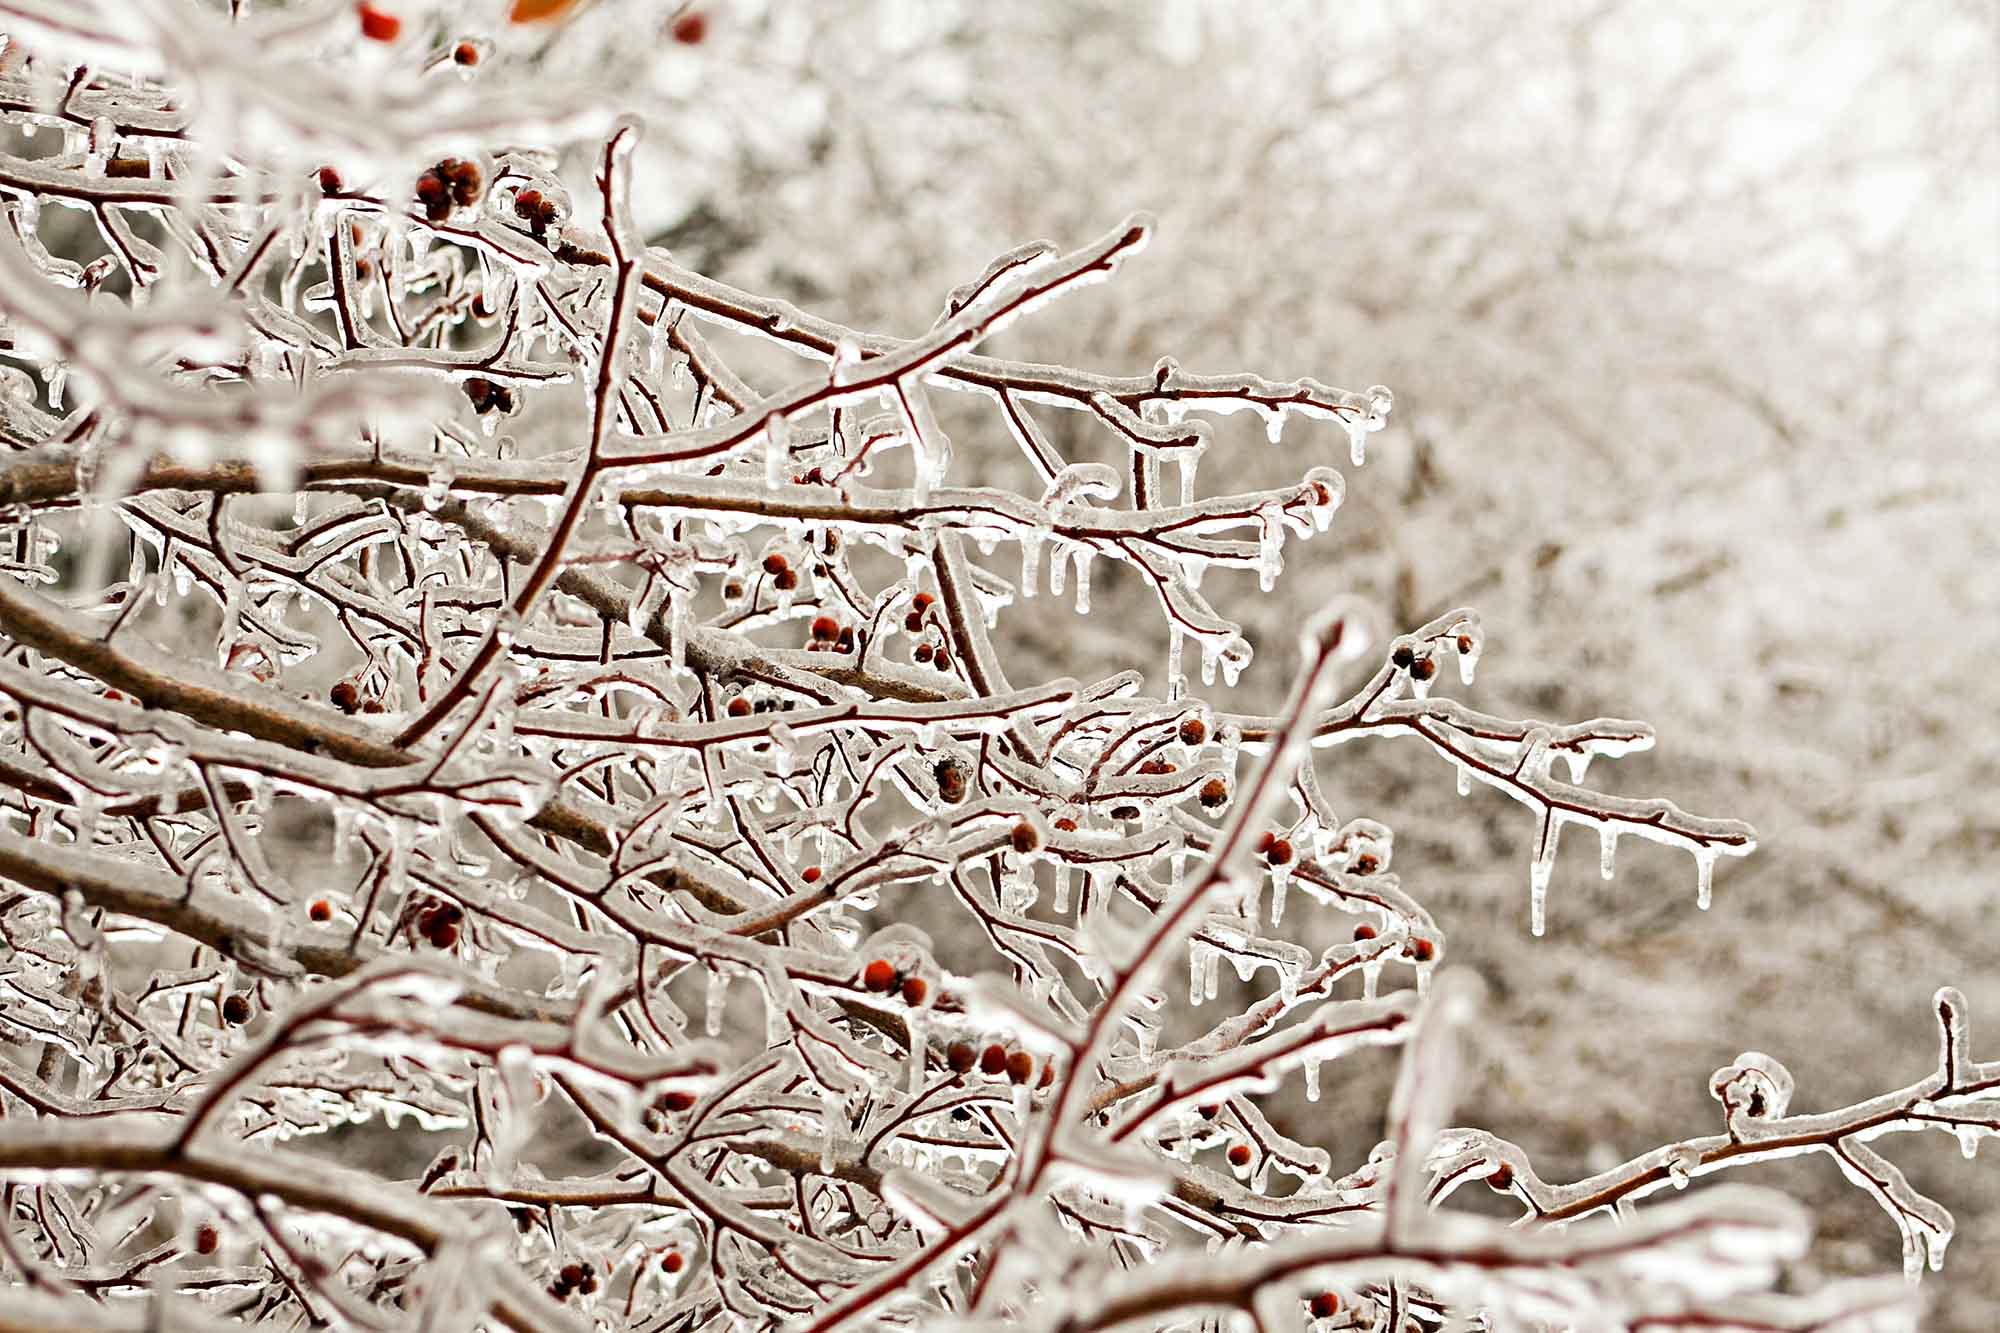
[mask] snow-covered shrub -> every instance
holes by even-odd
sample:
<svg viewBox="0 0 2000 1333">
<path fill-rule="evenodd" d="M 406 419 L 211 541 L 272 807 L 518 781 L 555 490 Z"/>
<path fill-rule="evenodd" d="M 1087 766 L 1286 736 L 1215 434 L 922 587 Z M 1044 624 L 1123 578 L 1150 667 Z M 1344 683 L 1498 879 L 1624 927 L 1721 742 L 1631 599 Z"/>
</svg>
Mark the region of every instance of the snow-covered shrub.
<svg viewBox="0 0 2000 1333">
<path fill-rule="evenodd" d="M 1471 609 L 1397 628 L 1339 597 L 1304 628 L 1287 704 L 1267 717 L 1224 707 L 1250 649 L 1205 572 L 1280 577 L 1289 544 L 1326 532 L 1346 493 L 1321 434 L 1359 468 L 1393 395 L 1159 363 L 1140 375 L 1000 358 L 986 346 L 1133 259 L 1152 227 L 1136 216 L 1077 246 L 1023 245 L 950 293 L 916 337 L 858 331 L 687 270 L 636 226 L 634 147 L 672 100 L 646 83 L 655 47 L 697 60 L 709 19 L 634 3 L 276 5 L 0 0 L 0 235 L 1 773 L 0 1239 L 1 1327 L 143 1327 L 237 1321 L 367 1328 L 1043 1327 L 1636 1328 L 1901 1327 L 1915 1307 L 1901 1280 L 1790 1290 L 1809 1220 L 1780 1196 L 1733 1185 L 1657 1200 L 1723 1168 L 1819 1152 L 1880 1201 L 1902 1232 L 1909 1275 L 1940 1263 L 1952 1221 L 1869 1144 L 1888 1132 L 2000 1130 L 2000 1063 L 1974 1061 L 1961 997 L 1938 993 L 1939 1060 L 1920 1081 L 1841 1110 L 1792 1114 L 1793 1075 L 1754 1051 L 1712 1076 L 1723 1127 L 1569 1184 L 1543 1180 L 1524 1147 L 1451 1123 L 1457 1043 L 1479 1030 L 1477 985 L 1446 970 L 1447 934 L 1398 883 L 1389 828 L 1329 807 L 1314 756 L 1350 740 L 1400 735 L 1525 806 L 1534 828 L 1529 917 L 1539 934 L 1562 829 L 1594 833 L 1607 879 L 1625 836 L 1684 848 L 1704 907 L 1716 859 L 1751 851 L 1749 827 L 1590 786 L 1588 766 L 1650 745 L 1643 723 L 1506 720 L 1440 692 L 1470 685 L 1485 639 Z M 1158 621 L 1126 626 L 1131 668 L 1102 679 L 1013 679 L 1000 626 L 1019 598 L 1064 595 L 1086 616 L 1100 558 L 1151 589 Z M 1374 1153 L 1352 1162 L 1279 1131 L 1257 1099 L 1371 1047 L 1398 1047 L 1401 1072 Z M 1278 489 L 1232 488 L 1213 419 L 1256 414 L 1297 475 Z M 1064 412 L 1115 444 L 1122 466 L 1065 459 L 1043 423 Z M 1288 911 L 1351 918 L 1348 941 L 1315 954 L 1284 937 Z M 1031 485 L 966 485 L 1007 452 Z M 1226 963 L 1248 1000 L 1214 1016 Z"/>
</svg>

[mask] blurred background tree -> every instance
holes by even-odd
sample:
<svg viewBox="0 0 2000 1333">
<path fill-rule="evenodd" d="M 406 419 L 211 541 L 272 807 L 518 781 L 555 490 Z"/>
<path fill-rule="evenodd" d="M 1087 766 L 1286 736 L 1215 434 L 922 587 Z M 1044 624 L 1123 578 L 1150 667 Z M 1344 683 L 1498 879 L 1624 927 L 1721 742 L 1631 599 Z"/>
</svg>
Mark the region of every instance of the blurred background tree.
<svg viewBox="0 0 2000 1333">
<path fill-rule="evenodd" d="M 1073 303 L 999 350 L 1143 371 L 1162 350 L 1203 368 L 1247 366 L 1396 389 L 1397 415 L 1350 490 L 1334 539 L 1294 556 L 1317 564 L 1264 596 L 1247 577 L 1230 607 L 1275 666 L 1245 674 L 1241 707 L 1272 704 L 1303 603 L 1339 588 L 1367 593 L 1399 629 L 1455 604 L 1478 606 L 1493 637 L 1480 706 L 1554 718 L 1633 714 L 1660 728 L 1662 753 L 1621 763 L 1621 788 L 1677 791 L 1758 825 L 1764 850 L 1721 875 L 1713 912 L 1696 914 L 1684 859 L 1646 849 L 1601 884 L 1577 845 L 1558 871 L 1548 938 L 1526 939 L 1526 822 L 1488 794 L 1470 821 L 1423 757 L 1393 749 L 1322 754 L 1321 776 L 1340 813 L 1388 819 L 1403 838 L 1398 867 L 1494 990 L 1480 1085 L 1466 1117 L 1526 1143 L 1555 1172 L 1583 1171 L 1713 1123 L 1706 1074 L 1747 1047 L 1781 1051 L 1801 1079 L 1800 1105 L 1833 1105 L 1917 1075 L 1931 1058 L 1930 991 L 1956 979 L 1980 1014 L 2000 1008 L 1991 856 L 2000 844 L 1993 661 L 2000 652 L 2000 487 L 1990 455 L 2000 429 L 2000 29 L 1991 3 L 1784 0 L 1764 5 L 1573 0 L 1412 3 L 965 3 L 889 0 L 771 6 L 713 5 L 705 47 L 676 55 L 662 95 L 713 114 L 667 118 L 648 151 L 673 190 L 644 202 L 654 237 L 704 269 L 858 324 L 915 333 L 991 255 L 1034 236 L 1073 242 L 1138 206 L 1160 215 L 1160 240 L 1111 301 Z M 1945 1140 L 1913 1147 L 1912 1180 L 1950 1202 L 1962 1221 L 1932 1326 L 1986 1330 L 2000 1324 L 2000 1194 L 1990 1173 L 1951 1172 Z M 1053 598 L 1007 620 L 1024 676 L 1089 673 L 1125 664 L 1120 598 L 1141 593 L 1116 569 L 1100 572 L 1092 620 Z M 1810 1163 L 1773 1181 L 1817 1206 L 1830 1267 L 1867 1272 L 1894 1262 L 1897 1240 L 1865 1197 Z M 1296 475 L 1302 437 L 1241 458 L 1254 486 Z M 1071 458 L 1098 447 L 1075 417 L 1053 424 Z"/>
</svg>

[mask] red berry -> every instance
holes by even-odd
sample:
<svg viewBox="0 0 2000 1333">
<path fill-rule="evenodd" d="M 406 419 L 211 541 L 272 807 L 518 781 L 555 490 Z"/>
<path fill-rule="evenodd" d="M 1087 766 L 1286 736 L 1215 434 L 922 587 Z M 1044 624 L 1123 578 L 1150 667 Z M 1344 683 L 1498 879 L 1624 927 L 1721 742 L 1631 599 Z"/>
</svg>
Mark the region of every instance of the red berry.
<svg viewBox="0 0 2000 1333">
<path fill-rule="evenodd" d="M 832 640 L 837 638 L 840 626 L 831 616 L 819 616 L 813 620 L 810 630 L 812 637 L 817 640 Z"/>
<path fill-rule="evenodd" d="M 326 899 L 320 899 L 312 902 L 308 909 L 308 915 L 310 920 L 316 923 L 324 923 L 330 920 L 332 915 L 332 906 Z"/>
<path fill-rule="evenodd" d="M 1413 940 L 1410 945 L 1410 952 L 1417 961 L 1430 961 L 1435 953 L 1435 946 L 1431 940 L 1419 937 Z"/>
<path fill-rule="evenodd" d="M 1228 789 L 1226 783 L 1221 778 L 1210 778 L 1200 788 L 1197 795 L 1198 802 L 1207 809 L 1216 809 L 1227 801 Z"/>
<path fill-rule="evenodd" d="M 449 187 L 446 181 L 434 171 L 427 171 L 417 178 L 414 188 L 414 193 L 418 200 L 428 205 L 433 205 L 444 201 L 449 192 Z"/>
<path fill-rule="evenodd" d="M 697 1099 L 695 1095 L 686 1091 L 674 1090 L 665 1093 L 660 1097 L 657 1104 L 661 1110 L 672 1113 L 685 1112 L 694 1106 Z"/>
<path fill-rule="evenodd" d="M 1512 1167 L 1508 1164 L 1503 1162 L 1498 1164 L 1486 1178 L 1488 1185 L 1497 1190 L 1506 1190 L 1511 1187 L 1513 1179 Z"/>
<path fill-rule="evenodd" d="M 367 0 L 363 0 L 356 7 L 362 34 L 367 39 L 387 43 L 396 41 L 401 32 L 402 22 L 399 17 L 379 9 Z"/>
<path fill-rule="evenodd" d="M 574 1287 L 580 1284 L 584 1277 L 584 1271 L 581 1264 L 573 1262 L 564 1265 L 559 1271 L 558 1280 L 566 1285 Z"/>
<path fill-rule="evenodd" d="M 980 1057 L 979 1066 L 982 1073 L 989 1076 L 997 1076 L 1006 1070 L 1009 1059 L 1008 1052 L 999 1043 L 992 1043 L 985 1048 Z"/>
<path fill-rule="evenodd" d="M 1016 1050 L 1006 1057 L 1006 1071 L 1010 1081 L 1016 1084 L 1025 1084 L 1034 1072 L 1034 1060 L 1026 1051 Z"/>
<path fill-rule="evenodd" d="M 1294 857 L 1294 847 L 1287 838 L 1275 838 L 1266 850 L 1267 861 L 1274 866 L 1288 864 Z"/>
<path fill-rule="evenodd" d="M 1407 669 L 1412 665 L 1415 656 L 1413 651 L 1408 645 L 1400 645 L 1392 652 L 1391 661 L 1394 666 L 1400 669 Z"/>
<path fill-rule="evenodd" d="M 1312 1317 L 1316 1319 L 1330 1318 L 1339 1311 L 1340 1301 L 1335 1293 L 1329 1291 L 1316 1294 L 1310 1298 L 1309 1307 Z"/>
<path fill-rule="evenodd" d="M 977 1060 L 977 1054 L 972 1046 L 968 1043 L 961 1041 L 952 1043 L 947 1049 L 946 1060 L 948 1067 L 955 1073 L 965 1073 L 973 1067 Z"/>
<path fill-rule="evenodd" d="M 740 718 L 750 716 L 752 709 L 749 700 L 739 694 L 729 700 L 725 710 L 728 716 L 734 718 Z"/>
<path fill-rule="evenodd" d="M 1352 873 L 1365 876 L 1374 874 L 1379 868 L 1379 861 L 1374 855 L 1365 853 L 1354 859 L 1349 868 Z"/>
<path fill-rule="evenodd" d="M 249 1021 L 252 1015 L 252 1007 L 247 995 L 239 992 L 228 995 L 222 1003 L 220 1011 L 222 1019 L 231 1026 L 239 1026 Z"/>
<path fill-rule="evenodd" d="M 906 631 L 912 633 L 920 633 L 924 626 L 924 617 L 920 612 L 912 611 L 905 615 L 904 623 Z"/>
<path fill-rule="evenodd" d="M 1252 1158 L 1251 1148 L 1245 1143 L 1235 1143 L 1227 1151 L 1227 1159 L 1232 1166 L 1239 1167 L 1247 1166 Z"/>
<path fill-rule="evenodd" d="M 341 680 L 332 687 L 329 694 L 330 701 L 344 712 L 353 713 L 358 705 L 359 700 L 356 686 L 350 680 Z"/>
<path fill-rule="evenodd" d="M 911 977 L 903 980 L 901 987 L 901 996 L 905 1003 L 913 1007 L 922 1005 L 928 993 L 927 985 L 921 978 Z"/>
<path fill-rule="evenodd" d="M 1274 832 L 1266 831 L 1261 835 L 1256 847 L 1257 852 L 1261 854 L 1268 854 L 1277 838 Z"/>
<path fill-rule="evenodd" d="M 458 926 L 449 922 L 445 922 L 438 925 L 429 935 L 430 941 L 439 950 L 451 950 L 458 941 Z"/>
<path fill-rule="evenodd" d="M 194 1239 L 194 1245 L 197 1252 L 204 1255 L 214 1254 L 219 1246 L 219 1233 L 215 1226 L 205 1223 L 197 1227 Z"/>
<path fill-rule="evenodd" d="M 762 568 L 767 574 L 776 575 L 787 570 L 789 566 L 788 561 L 782 553 L 772 552 L 764 557 L 762 561 Z"/>
<path fill-rule="evenodd" d="M 692 11 L 682 15 L 673 22 L 671 29 L 671 35 L 676 42 L 686 45 L 697 45 L 703 42 L 707 33 L 707 18 L 701 11 Z"/>
<path fill-rule="evenodd" d="M 799 578 L 796 572 L 790 569 L 783 569 L 774 575 L 773 582 L 775 587 L 781 591 L 788 591 L 796 588 L 799 582 Z"/>
<path fill-rule="evenodd" d="M 1426 681 L 1432 678 L 1436 672 L 1436 663 L 1431 657 L 1424 657 L 1413 662 L 1410 668 L 1410 673 L 1415 680 Z"/>
<path fill-rule="evenodd" d="M 1354 928 L 1353 935 L 1354 940 L 1358 942 L 1376 938 L 1378 932 L 1374 926 L 1364 923 L 1358 925 Z"/>
<path fill-rule="evenodd" d="M 808 884 L 816 883 L 821 879 L 823 872 L 820 866 L 809 866 L 802 871 L 802 880 Z"/>
<path fill-rule="evenodd" d="M 1010 833 L 1010 844 L 1017 853 L 1025 854 L 1036 850 L 1040 842 L 1039 834 L 1032 824 L 1024 821 L 1015 825 Z"/>
<path fill-rule="evenodd" d="M 1078 827 L 1076 819 L 1066 816 L 1062 816 L 1053 821 L 1053 826 L 1056 830 L 1066 832 L 1076 832 Z"/>
<path fill-rule="evenodd" d="M 885 959 L 876 959 L 869 962 L 863 970 L 862 979 L 864 985 L 870 992 L 885 993 L 895 988 L 897 983 L 896 969 Z"/>
<path fill-rule="evenodd" d="M 317 173 L 317 179 L 320 189 L 326 194 L 336 194 L 341 192 L 343 188 L 343 181 L 337 170 L 331 166 L 322 166 Z"/>
<path fill-rule="evenodd" d="M 934 596 L 926 592 L 918 592 L 912 598 L 912 606 L 919 612 L 926 610 L 936 602 Z"/>
<path fill-rule="evenodd" d="M 452 56 L 455 63 L 462 66 L 473 66 L 477 64 L 480 58 L 479 48 L 471 41 L 461 41 L 454 46 Z"/>
<path fill-rule="evenodd" d="M 681 1272 L 685 1265 L 685 1258 L 678 1250 L 670 1250 L 663 1255 L 661 1261 L 661 1268 L 669 1274 Z"/>
<path fill-rule="evenodd" d="M 1199 745 L 1206 739 L 1207 729 L 1203 721 L 1197 717 L 1188 717 L 1181 722 L 1178 732 L 1181 741 L 1188 745 Z"/>
<path fill-rule="evenodd" d="M 930 662 L 934 656 L 934 652 L 931 646 L 927 644 L 918 644 L 913 653 L 913 657 L 917 662 L 924 663 Z"/>
</svg>

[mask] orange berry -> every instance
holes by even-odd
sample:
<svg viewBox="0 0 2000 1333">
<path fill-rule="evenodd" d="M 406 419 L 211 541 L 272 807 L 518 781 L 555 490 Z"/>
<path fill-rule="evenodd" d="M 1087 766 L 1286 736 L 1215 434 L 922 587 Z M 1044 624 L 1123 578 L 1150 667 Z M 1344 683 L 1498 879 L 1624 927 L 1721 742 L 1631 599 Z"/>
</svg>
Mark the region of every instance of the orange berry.
<svg viewBox="0 0 2000 1333">
<path fill-rule="evenodd" d="M 1024 854 L 1034 851 L 1039 846 L 1040 836 L 1032 824 L 1024 821 L 1015 825 L 1010 833 L 1010 844 L 1016 852 Z"/>
<path fill-rule="evenodd" d="M 921 978 L 911 977 L 903 980 L 901 987 L 901 996 L 905 1003 L 913 1007 L 922 1005 L 928 993 L 927 985 Z"/>
<path fill-rule="evenodd" d="M 1207 727 L 1199 717 L 1188 717 L 1181 722 L 1178 731 L 1179 736 L 1183 743 L 1190 745 L 1199 745 L 1206 739 Z"/>
<path fill-rule="evenodd" d="M 1206 808 L 1213 809 L 1220 807 L 1228 799 L 1228 786 L 1221 778 L 1210 778 L 1200 788 L 1197 795 L 1198 802 Z"/>
<path fill-rule="evenodd" d="M 1006 1070 L 1009 1080 L 1016 1084 L 1025 1084 L 1033 1074 L 1034 1066 L 1033 1058 L 1026 1051 L 1016 1050 L 1008 1055 L 1006 1061 Z"/>
<path fill-rule="evenodd" d="M 869 962 L 863 970 L 862 979 L 864 986 L 871 992 L 884 993 L 894 989 L 897 983 L 896 969 L 884 959 L 876 959 Z"/>
<path fill-rule="evenodd" d="M 776 575 L 789 569 L 789 562 L 783 554 L 777 552 L 773 552 L 763 557 L 762 568 L 767 574 Z"/>
<path fill-rule="evenodd" d="M 1294 847 L 1288 839 L 1276 838 L 1270 844 L 1265 853 L 1269 863 L 1275 866 L 1289 863 L 1294 857 Z"/>
<path fill-rule="evenodd" d="M 816 640 L 832 640 L 837 638 L 840 626 L 831 616 L 819 616 L 812 621 L 810 629 L 811 636 Z"/>
<path fill-rule="evenodd" d="M 479 49 L 475 43 L 468 41 L 462 41 L 453 46 L 452 57 L 456 64 L 469 67 L 478 64 L 480 57 Z"/>
</svg>

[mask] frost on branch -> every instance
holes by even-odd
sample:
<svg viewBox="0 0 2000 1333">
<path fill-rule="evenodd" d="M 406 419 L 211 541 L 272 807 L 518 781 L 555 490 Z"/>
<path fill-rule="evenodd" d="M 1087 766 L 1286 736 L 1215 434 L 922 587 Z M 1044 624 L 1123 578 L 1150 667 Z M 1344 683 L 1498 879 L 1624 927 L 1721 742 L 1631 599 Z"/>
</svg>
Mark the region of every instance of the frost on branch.
<svg viewBox="0 0 2000 1333">
<path fill-rule="evenodd" d="M 1314 751 L 1365 737 L 1405 735 L 1530 808 L 1536 932 L 1562 828 L 1640 837 L 1689 851 L 1705 906 L 1713 859 L 1751 850 L 1748 827 L 1586 786 L 1588 764 L 1651 744 L 1642 723 L 1509 721 L 1433 692 L 1450 666 L 1468 688 L 1485 639 L 1470 609 L 1382 640 L 1366 608 L 1338 600 L 1308 626 L 1286 709 L 1264 717 L 1223 707 L 1250 648 L 1201 583 L 1217 567 L 1276 583 L 1297 543 L 1327 533 L 1393 395 L 1158 364 L 1136 376 L 1000 358 L 983 349 L 1138 256 L 1153 224 L 1137 215 L 1076 246 L 1022 245 L 949 293 L 916 337 L 858 331 L 688 270 L 636 228 L 640 123 L 564 72 L 642 7 L 581 5 L 545 47 L 446 7 L 0 3 L 0 316 L 0 774 L 0 1264 L 35 1320 L 86 1327 L 168 1297 L 216 1323 L 675 1330 L 1012 1322 L 1074 1329 L 1254 1316 L 1265 1327 L 1707 1327 L 1731 1309 L 1777 1329 L 1903 1319 L 1909 1303 L 1871 1284 L 1776 1295 L 1777 1273 L 1808 1240 L 1796 1207 L 1731 1189 L 1635 1208 L 1644 1195 L 1733 1163 L 1822 1150 L 1891 1210 L 1916 1260 L 1939 1260 L 1951 1221 L 1867 1144 L 1896 1128 L 1993 1133 L 1999 1069 L 1971 1061 L 1956 993 L 1939 996 L 1945 1055 L 1932 1078 L 1842 1112 L 1795 1116 L 1784 1066 L 1748 1055 L 1715 1076 L 1728 1130 L 1568 1188 L 1544 1185 L 1516 1146 L 1444 1125 L 1469 998 L 1439 967 L 1447 933 L 1403 887 L 1388 826 L 1329 804 Z M 1088 613 L 1099 560 L 1127 567 L 1164 621 L 1109 678 L 1031 680 L 1009 670 L 1002 616 L 1045 589 Z M 1352 1162 L 1268 1119 L 1258 1100 L 1296 1080 L 1309 1099 L 1357 1052 L 1406 1047 L 1382 1146 Z M 1286 485 L 1237 493 L 1201 467 L 1231 412 L 1339 431 L 1281 441 L 1300 466 Z M 1473 1175 L 1528 1205 L 1514 1229 L 1440 1206 Z M 1045 425 L 1059 411 L 1104 438 L 1122 465 L 1064 458 Z M 968 458 L 1015 449 L 1034 480 L 1019 491 L 969 484 Z M 746 340 L 795 357 L 788 376 L 741 352 Z M 1225 965 L 1251 998 L 1220 1007 Z M 975 400 L 943 427 L 941 392 Z"/>
</svg>

